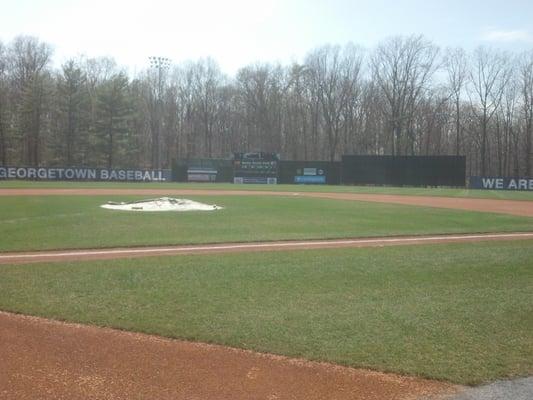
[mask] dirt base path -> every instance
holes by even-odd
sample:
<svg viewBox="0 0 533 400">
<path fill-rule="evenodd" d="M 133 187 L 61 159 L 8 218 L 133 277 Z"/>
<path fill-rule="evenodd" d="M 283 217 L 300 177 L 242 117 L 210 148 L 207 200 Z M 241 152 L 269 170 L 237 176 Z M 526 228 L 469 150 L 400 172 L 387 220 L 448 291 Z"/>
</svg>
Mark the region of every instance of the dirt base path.
<svg viewBox="0 0 533 400">
<path fill-rule="evenodd" d="M 31 196 L 54 195 L 106 195 L 110 196 L 125 195 L 166 196 L 222 195 L 257 196 L 297 196 L 332 199 L 376 202 L 429 207 L 445 208 L 500 213 L 533 217 L 533 201 L 500 200 L 488 199 L 459 198 L 443 197 L 373 194 L 341 193 L 295 192 L 257 191 L 234 190 L 150 189 L 54 189 L 39 188 L 35 189 L 0 189 L 0 196 Z"/>
<path fill-rule="evenodd" d="M 128 248 L 91 249 L 83 250 L 59 250 L 34 252 L 0 253 L 0 265 L 36 263 L 41 262 L 63 262 L 112 259 L 195 254 L 225 253 L 314 249 L 375 247 L 447 243 L 476 242 L 494 240 L 520 240 L 533 239 L 533 232 L 521 232 L 517 233 L 468 234 L 446 235 L 366 238 L 319 240 L 262 242 L 248 243 L 228 243 L 201 245 L 182 245 L 161 247 L 157 246 Z"/>
<path fill-rule="evenodd" d="M 371 400 L 437 398 L 436 396 L 455 392 L 461 388 L 446 383 L 305 361 L 204 344 L 179 341 L 103 328 L 71 324 L 0 312 L 0 399 L 69 399 L 174 399 L 200 400 L 279 399 L 334 399 Z"/>
</svg>

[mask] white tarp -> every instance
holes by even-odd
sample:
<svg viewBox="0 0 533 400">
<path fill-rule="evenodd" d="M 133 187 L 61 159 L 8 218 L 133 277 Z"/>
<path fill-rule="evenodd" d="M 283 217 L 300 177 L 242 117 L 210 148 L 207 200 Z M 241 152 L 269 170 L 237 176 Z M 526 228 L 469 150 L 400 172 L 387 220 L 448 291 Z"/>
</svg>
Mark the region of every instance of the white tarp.
<svg viewBox="0 0 533 400">
<path fill-rule="evenodd" d="M 165 197 L 144 200 L 129 202 L 108 202 L 107 204 L 101 205 L 102 208 L 114 210 L 133 211 L 149 212 L 160 211 L 210 211 L 222 209 L 222 207 L 215 205 L 210 205 L 186 199 L 180 199 Z"/>
</svg>

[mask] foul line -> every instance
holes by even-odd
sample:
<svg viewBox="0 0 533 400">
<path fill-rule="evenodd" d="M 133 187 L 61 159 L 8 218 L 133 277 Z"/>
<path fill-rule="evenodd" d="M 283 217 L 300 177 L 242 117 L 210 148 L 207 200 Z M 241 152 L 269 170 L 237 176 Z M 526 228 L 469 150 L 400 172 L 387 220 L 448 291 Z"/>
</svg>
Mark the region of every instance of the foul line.
<svg viewBox="0 0 533 400">
<path fill-rule="evenodd" d="M 179 246 L 121 249 L 95 250 L 79 250 L 58 252 L 54 251 L 47 251 L 30 253 L 0 254 L 0 262 L 23 260 L 45 260 L 49 258 L 64 258 L 89 256 L 97 256 L 144 255 L 170 253 L 176 254 L 189 252 L 200 253 L 206 253 L 220 251 L 235 251 L 269 249 L 298 248 L 326 248 L 330 246 L 343 246 L 347 247 L 359 245 L 363 246 L 433 242 L 503 239 L 516 239 L 533 238 L 533 233 L 515 233 L 456 235 L 423 236 L 401 237 L 388 237 L 360 239 L 322 240 L 295 241 L 262 243 L 245 243 L 210 245 Z"/>
</svg>

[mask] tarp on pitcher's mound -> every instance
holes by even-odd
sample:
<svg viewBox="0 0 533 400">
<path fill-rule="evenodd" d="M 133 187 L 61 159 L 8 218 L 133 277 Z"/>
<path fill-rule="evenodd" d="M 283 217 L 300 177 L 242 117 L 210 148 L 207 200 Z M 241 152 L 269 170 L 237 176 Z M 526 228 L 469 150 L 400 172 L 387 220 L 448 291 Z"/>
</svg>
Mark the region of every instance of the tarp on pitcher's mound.
<svg viewBox="0 0 533 400">
<path fill-rule="evenodd" d="M 114 202 L 110 201 L 100 207 L 107 209 L 126 211 L 150 212 L 161 211 L 176 211 L 180 212 L 185 211 L 210 211 L 223 209 L 222 207 L 215 205 L 210 205 L 186 199 L 179 199 L 167 197 L 163 197 L 155 199 L 149 199 L 130 202 Z"/>
</svg>

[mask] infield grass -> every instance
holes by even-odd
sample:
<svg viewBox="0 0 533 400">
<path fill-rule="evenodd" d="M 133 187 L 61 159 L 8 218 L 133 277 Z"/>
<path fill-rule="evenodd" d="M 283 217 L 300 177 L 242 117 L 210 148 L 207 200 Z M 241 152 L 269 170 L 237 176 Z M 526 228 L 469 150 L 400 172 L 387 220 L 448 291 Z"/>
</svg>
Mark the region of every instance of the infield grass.
<svg viewBox="0 0 533 400">
<path fill-rule="evenodd" d="M 328 192 L 382 194 L 424 196 L 435 196 L 465 198 L 479 198 L 533 201 L 533 191 L 479 190 L 455 188 L 427 188 L 405 187 L 357 186 L 327 185 L 290 185 L 286 184 L 274 185 L 237 185 L 229 183 L 217 183 L 213 184 L 205 183 L 143 183 L 99 182 L 84 182 L 10 181 L 0 181 L 0 189 L 5 188 L 17 189 L 22 188 L 46 188 L 77 189 L 81 188 L 94 189 L 113 189 L 176 189 L 227 190 L 268 191 L 307 192 Z"/>
<path fill-rule="evenodd" d="M 533 374 L 533 240 L 525 241 L 435 245 L 358 249 L 346 249 L 170 257 L 58 264 L 36 264 L 0 267 L 0 309 L 27 314 L 206 342 L 341 364 L 439 379 L 464 384 L 475 384 L 496 379 Z"/>
<path fill-rule="evenodd" d="M 225 206 L 223 210 L 212 212 L 162 213 L 142 213 L 106 210 L 98 207 L 109 200 L 123 201 L 144 198 L 128 196 L 36 196 L 0 197 L 0 251 L 14 251 L 31 250 L 180 244 L 301 239 L 312 239 L 424 234 L 520 231 L 533 231 L 533 218 L 488 213 L 365 202 L 296 197 L 250 196 L 187 196 L 195 200 Z"/>
</svg>

